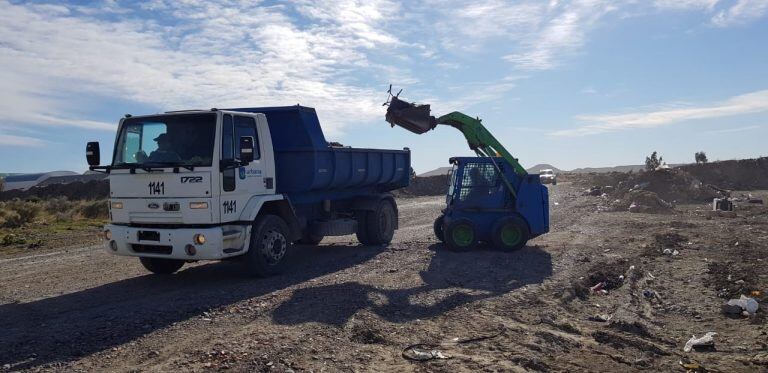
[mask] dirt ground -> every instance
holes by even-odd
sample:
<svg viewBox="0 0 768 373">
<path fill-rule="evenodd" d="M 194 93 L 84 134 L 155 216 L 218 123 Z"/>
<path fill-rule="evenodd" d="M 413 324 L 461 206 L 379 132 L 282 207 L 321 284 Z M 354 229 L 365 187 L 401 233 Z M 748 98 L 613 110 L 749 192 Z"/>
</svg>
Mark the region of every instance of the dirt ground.
<svg viewBox="0 0 768 373">
<path fill-rule="evenodd" d="M 135 258 L 113 257 L 97 247 L 54 249 L 0 256 L 0 370 L 87 371 L 313 371 L 685 371 L 681 363 L 698 363 L 701 371 L 768 371 L 768 327 L 765 310 L 768 305 L 768 206 L 739 204 L 735 218 L 705 216 L 706 204 L 678 205 L 671 214 L 657 215 L 601 211 L 601 197 L 582 196 L 583 187 L 566 182 L 550 187 L 552 230 L 516 253 L 484 249 L 468 252 L 447 252 L 433 237 L 431 225 L 444 203 L 444 197 L 399 198 L 401 228 L 389 247 L 359 246 L 351 236 L 326 240 L 318 247 L 295 247 L 291 273 L 266 279 L 247 279 L 235 262 L 191 264 L 172 277 L 148 275 Z M 762 305 L 756 316 L 725 317 L 720 305 L 738 294 L 752 294 Z M 416 362 L 403 358 L 403 348 L 416 343 L 432 344 L 442 358 Z M 682 352 L 687 339 L 716 331 L 715 347 L 704 351 Z M 590 287 L 604 281 L 607 294 L 591 294 Z M 676 250 L 678 255 L 663 255 L 664 249 Z M 752 192 L 768 200 L 768 192 Z"/>
</svg>

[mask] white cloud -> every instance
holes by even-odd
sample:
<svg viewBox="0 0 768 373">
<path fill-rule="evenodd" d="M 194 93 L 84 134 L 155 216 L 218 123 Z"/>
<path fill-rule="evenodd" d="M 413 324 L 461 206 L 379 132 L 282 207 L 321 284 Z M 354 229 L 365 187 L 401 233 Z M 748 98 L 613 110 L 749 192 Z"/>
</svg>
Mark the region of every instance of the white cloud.
<svg viewBox="0 0 768 373">
<path fill-rule="evenodd" d="M 718 12 L 711 20 L 714 25 L 720 27 L 725 27 L 744 24 L 761 18 L 768 13 L 768 0 L 738 0 L 734 5 L 727 9 Z"/>
<path fill-rule="evenodd" d="M 596 0 L 583 0 L 561 5 L 550 6 L 550 12 L 556 14 L 552 19 L 548 20 L 545 26 L 531 38 L 523 42 L 523 51 L 510 54 L 503 57 L 521 69 L 528 70 L 546 70 L 559 66 L 560 60 L 578 51 L 586 43 L 586 35 L 602 17 L 616 9 L 612 2 Z"/>
<path fill-rule="evenodd" d="M 40 6 L 1 2 L 0 23 L 0 75 L 4 83 L 0 88 L 0 120 L 4 123 L 43 125 L 65 125 L 98 129 L 115 128 L 108 124 L 88 119 L 78 119 L 79 99 L 89 96 L 126 99 L 164 109 L 258 105 L 297 104 L 316 106 L 327 130 L 335 134 L 346 124 L 381 116 L 381 89 L 372 90 L 339 78 L 347 69 L 375 70 L 368 60 L 367 51 L 394 44 L 396 39 L 377 28 L 389 6 L 385 1 L 363 5 L 350 3 L 324 8 L 324 3 L 306 1 L 298 5 L 302 11 L 323 22 L 300 27 L 289 18 L 284 6 L 266 7 L 243 3 L 236 8 L 208 2 L 154 2 L 149 4 L 159 16 L 154 19 L 126 16 L 132 12 L 110 3 L 109 13 L 123 14 L 120 20 L 100 19 L 98 15 L 84 15 L 82 10 L 73 13 L 60 6 L 54 11 L 45 11 Z M 179 25 L 171 27 L 158 20 L 166 20 Z"/>
<path fill-rule="evenodd" d="M 622 130 L 641 128 L 651 128 L 689 120 L 716 118 L 768 111 L 768 90 L 763 90 L 732 97 L 726 100 L 708 105 L 700 106 L 693 106 L 689 105 L 645 111 L 621 114 L 589 115 L 579 116 L 575 118 L 585 124 L 580 127 L 552 132 L 551 135 L 558 136 L 576 136 L 591 135 Z"/>
<path fill-rule="evenodd" d="M 19 136 L 0 133 L 0 145 L 6 146 L 29 147 L 38 147 L 43 146 L 46 142 L 40 139 L 24 136 Z"/>
<path fill-rule="evenodd" d="M 654 6 L 661 9 L 668 10 L 666 9 L 675 10 L 701 10 L 699 9 L 709 10 L 713 9 L 720 0 L 654 0 Z"/>
<path fill-rule="evenodd" d="M 750 126 L 746 126 L 733 128 L 729 128 L 716 130 L 705 131 L 708 133 L 716 134 L 729 133 L 735 133 L 753 130 L 756 129 L 761 128 L 760 126 L 756 125 L 752 125 Z"/>
</svg>

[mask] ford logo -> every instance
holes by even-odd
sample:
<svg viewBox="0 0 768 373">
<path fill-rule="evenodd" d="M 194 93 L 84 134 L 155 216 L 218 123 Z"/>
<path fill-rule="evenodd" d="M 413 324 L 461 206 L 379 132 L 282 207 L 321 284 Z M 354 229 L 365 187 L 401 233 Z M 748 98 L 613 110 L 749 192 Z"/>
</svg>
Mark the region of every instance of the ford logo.
<svg viewBox="0 0 768 373">
<path fill-rule="evenodd" d="M 149 205 L 148 203 L 148 208 L 153 209 L 157 209 L 159 208 L 159 204 L 155 203 L 150 203 Z"/>
</svg>

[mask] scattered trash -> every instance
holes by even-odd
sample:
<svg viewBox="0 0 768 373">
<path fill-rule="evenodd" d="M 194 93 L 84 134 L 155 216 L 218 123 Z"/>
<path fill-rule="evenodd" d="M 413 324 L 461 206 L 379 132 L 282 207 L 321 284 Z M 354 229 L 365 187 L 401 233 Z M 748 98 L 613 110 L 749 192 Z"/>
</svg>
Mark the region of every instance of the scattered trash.
<svg viewBox="0 0 768 373">
<path fill-rule="evenodd" d="M 607 322 L 611 320 L 612 316 L 610 315 L 605 314 L 601 314 L 599 315 L 589 316 L 588 319 L 589 321 L 602 322 Z"/>
<path fill-rule="evenodd" d="M 740 299 L 731 299 L 721 307 L 724 314 L 741 314 L 742 312 L 746 312 L 750 315 L 755 314 L 759 308 L 759 304 L 755 299 L 741 295 Z"/>
<path fill-rule="evenodd" d="M 713 199 L 712 210 L 715 211 L 733 211 L 734 207 L 733 203 L 730 199 L 726 197 L 727 198 L 715 198 Z"/>
<path fill-rule="evenodd" d="M 750 292 L 750 295 L 754 297 L 757 297 L 761 295 L 761 292 L 757 290 L 755 290 Z"/>
<path fill-rule="evenodd" d="M 410 346 L 403 350 L 402 355 L 404 358 L 415 361 L 425 361 L 435 359 L 448 359 L 451 357 L 444 354 L 440 351 L 436 349 L 432 349 L 433 346 L 424 344 L 419 344 Z"/>
<path fill-rule="evenodd" d="M 679 255 L 679 251 L 677 250 L 673 250 L 675 251 L 672 251 L 671 255 L 675 256 Z"/>
<path fill-rule="evenodd" d="M 687 373 L 701 373 L 706 372 L 706 370 L 701 364 L 694 362 L 685 360 L 687 361 L 680 360 L 679 365 L 685 369 Z"/>
<path fill-rule="evenodd" d="M 657 297 L 657 293 L 654 291 L 649 289 L 645 289 L 642 293 L 645 298 L 653 298 Z"/>
<path fill-rule="evenodd" d="M 663 252 L 663 254 L 668 255 L 672 255 L 672 253 L 673 253 L 671 249 L 664 249 Z"/>
<path fill-rule="evenodd" d="M 763 199 L 755 198 L 750 198 L 748 201 L 748 203 L 759 204 L 764 204 Z"/>
<path fill-rule="evenodd" d="M 589 289 L 593 293 L 600 293 L 604 291 L 605 291 L 604 288 L 607 284 L 603 281 L 604 282 L 600 282 Z"/>
<path fill-rule="evenodd" d="M 403 358 L 414 361 L 426 361 L 436 359 L 449 359 L 452 357 L 445 354 L 437 348 L 442 347 L 446 347 L 459 344 L 463 344 L 481 341 L 497 337 L 501 335 L 505 330 L 504 326 L 500 326 L 499 330 L 493 333 L 476 337 L 462 339 L 454 338 L 450 341 L 436 344 L 422 343 L 413 344 L 403 349 L 402 354 Z"/>
<path fill-rule="evenodd" d="M 715 332 L 707 332 L 704 336 L 698 338 L 694 335 L 687 341 L 684 347 L 684 352 L 689 352 L 694 348 L 698 349 L 703 348 L 710 348 L 714 347 L 714 337 L 718 334 Z"/>
</svg>

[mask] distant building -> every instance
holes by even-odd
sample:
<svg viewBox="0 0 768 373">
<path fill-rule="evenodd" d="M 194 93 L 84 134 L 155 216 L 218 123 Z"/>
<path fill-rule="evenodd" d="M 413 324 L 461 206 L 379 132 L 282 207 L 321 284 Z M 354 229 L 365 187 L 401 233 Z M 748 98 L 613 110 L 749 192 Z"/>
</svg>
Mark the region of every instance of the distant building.
<svg viewBox="0 0 768 373">
<path fill-rule="evenodd" d="M 85 176 L 69 171 L 53 171 L 53 172 L 30 174 L 21 174 L 6 176 L 4 179 L 2 190 L 4 191 L 15 190 L 26 190 L 32 187 L 37 186 L 46 181 L 52 178 L 71 176 Z"/>
</svg>

